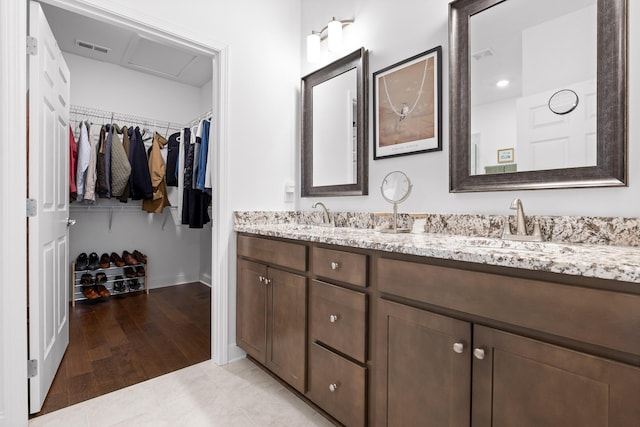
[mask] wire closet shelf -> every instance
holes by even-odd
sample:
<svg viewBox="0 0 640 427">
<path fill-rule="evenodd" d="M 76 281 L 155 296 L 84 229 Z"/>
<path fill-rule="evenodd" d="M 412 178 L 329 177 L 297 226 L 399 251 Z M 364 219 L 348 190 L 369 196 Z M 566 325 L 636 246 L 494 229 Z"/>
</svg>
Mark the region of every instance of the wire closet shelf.
<svg viewBox="0 0 640 427">
<path fill-rule="evenodd" d="M 192 126 L 205 118 L 211 118 L 212 114 L 212 110 L 203 113 L 191 121 L 185 124 L 160 120 L 139 116 L 82 106 L 76 105 L 70 105 L 70 121 L 74 124 L 74 128 L 78 126 L 81 121 L 88 119 L 96 124 L 117 123 L 123 125 L 135 125 L 144 128 L 153 127 L 157 132 L 166 134 L 170 131 L 179 131 L 183 128 Z"/>
</svg>

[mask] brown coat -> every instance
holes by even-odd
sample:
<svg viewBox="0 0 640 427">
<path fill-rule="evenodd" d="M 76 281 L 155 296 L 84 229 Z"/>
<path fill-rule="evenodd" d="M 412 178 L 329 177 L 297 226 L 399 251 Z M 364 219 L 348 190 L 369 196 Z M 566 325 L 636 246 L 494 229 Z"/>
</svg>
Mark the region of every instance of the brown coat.
<svg viewBox="0 0 640 427">
<path fill-rule="evenodd" d="M 165 179 L 166 171 L 166 166 L 160 150 L 167 144 L 167 140 L 157 133 L 155 133 L 149 158 L 149 169 L 151 177 L 151 182 L 153 189 L 153 198 L 150 200 L 143 200 L 142 210 L 152 213 L 161 213 L 165 206 L 171 206 L 167 196 L 167 191 Z"/>
</svg>

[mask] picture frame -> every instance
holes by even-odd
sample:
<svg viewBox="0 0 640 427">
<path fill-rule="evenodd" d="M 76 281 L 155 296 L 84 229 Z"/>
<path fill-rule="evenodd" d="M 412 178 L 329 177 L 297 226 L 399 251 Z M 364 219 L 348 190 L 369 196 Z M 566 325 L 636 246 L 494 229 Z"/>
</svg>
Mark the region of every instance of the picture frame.
<svg viewBox="0 0 640 427">
<path fill-rule="evenodd" d="M 514 162 L 514 148 L 507 148 L 503 149 L 498 149 L 497 152 L 497 162 L 500 163 L 510 163 Z"/>
<path fill-rule="evenodd" d="M 374 113 L 374 160 L 442 150 L 442 47 L 438 46 L 377 71 L 373 75 Z"/>
</svg>

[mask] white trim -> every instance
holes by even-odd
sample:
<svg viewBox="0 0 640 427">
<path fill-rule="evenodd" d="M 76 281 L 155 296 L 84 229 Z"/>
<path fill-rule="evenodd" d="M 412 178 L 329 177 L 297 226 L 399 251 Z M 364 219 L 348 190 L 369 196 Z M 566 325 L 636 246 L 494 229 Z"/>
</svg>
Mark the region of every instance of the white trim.
<svg viewBox="0 0 640 427">
<path fill-rule="evenodd" d="M 231 363 L 238 360 L 246 358 L 246 352 L 239 347 L 235 344 L 231 344 L 230 346 L 229 344 L 229 361 L 227 362 Z"/>
<path fill-rule="evenodd" d="M 219 365 L 226 364 L 228 360 L 228 329 L 229 325 L 228 312 L 228 256 L 225 247 L 231 232 L 230 225 L 231 213 L 227 212 L 228 172 L 226 166 L 227 162 L 228 94 L 228 46 L 215 40 L 203 39 L 201 34 L 195 34 L 183 26 L 176 26 L 175 22 L 165 21 L 145 15 L 148 21 L 144 22 L 134 18 L 140 14 L 136 10 L 123 5 L 119 6 L 117 12 L 90 4 L 85 0 L 40 0 L 43 2 L 108 23 L 118 26 L 132 28 L 150 38 L 157 41 L 203 53 L 217 58 L 212 66 L 218 65 L 218 91 L 219 95 L 217 108 L 214 114 L 218 134 L 216 164 L 216 174 L 213 199 L 214 210 L 212 230 L 212 276 L 212 322 L 212 354 L 214 362 Z"/>
<path fill-rule="evenodd" d="M 0 317 L 0 427 L 28 426 L 28 395 L 26 374 L 27 348 L 27 330 L 26 325 L 27 313 L 26 248 L 27 236 L 25 211 L 26 189 L 26 122 L 27 64 L 26 47 L 27 25 L 27 1 L 1 1 L 0 6 L 0 91 L 0 173 L 0 199 L 2 206 L 0 213 Z"/>
</svg>

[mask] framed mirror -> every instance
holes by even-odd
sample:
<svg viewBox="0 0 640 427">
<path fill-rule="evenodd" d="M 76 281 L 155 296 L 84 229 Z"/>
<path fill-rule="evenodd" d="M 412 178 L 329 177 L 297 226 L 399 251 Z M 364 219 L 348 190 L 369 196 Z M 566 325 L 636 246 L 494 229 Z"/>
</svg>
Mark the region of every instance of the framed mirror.
<svg viewBox="0 0 640 427">
<path fill-rule="evenodd" d="M 459 192 L 584 187 L 625 186 L 627 181 L 627 0 L 541 0 L 534 2 L 523 0 L 455 0 L 449 4 L 450 144 L 450 192 Z"/>
<path fill-rule="evenodd" d="M 367 51 L 362 48 L 302 78 L 301 88 L 302 96 L 301 197 L 368 195 L 368 150 L 366 134 L 368 130 L 367 63 Z"/>
</svg>

